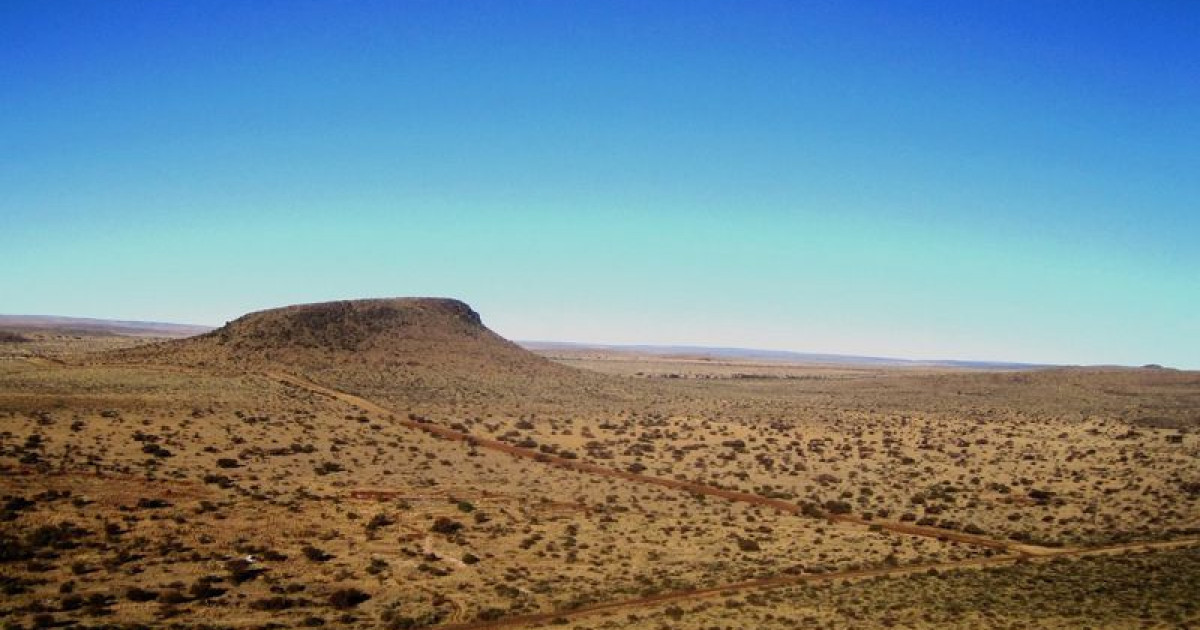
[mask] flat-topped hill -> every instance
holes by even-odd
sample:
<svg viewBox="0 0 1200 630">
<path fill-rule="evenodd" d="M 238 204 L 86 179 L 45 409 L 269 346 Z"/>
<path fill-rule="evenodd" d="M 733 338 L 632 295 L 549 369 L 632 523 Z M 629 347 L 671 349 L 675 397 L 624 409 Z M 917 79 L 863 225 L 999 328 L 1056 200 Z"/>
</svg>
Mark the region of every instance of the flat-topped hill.
<svg viewBox="0 0 1200 630">
<path fill-rule="evenodd" d="M 605 379 L 554 363 L 520 347 L 488 329 L 474 309 L 459 300 L 440 298 L 387 298 L 296 305 L 250 313 L 208 333 L 190 338 L 141 347 L 110 354 L 114 360 L 267 371 L 280 370 L 303 375 L 327 384 L 362 392 L 390 393 L 393 401 L 420 402 L 437 395 L 441 398 L 483 393 L 511 396 L 530 395 L 530 387 L 569 386 Z"/>
<path fill-rule="evenodd" d="M 419 363 L 431 365 L 461 360 L 465 357 L 508 364 L 530 363 L 545 364 L 543 360 L 507 341 L 484 326 L 479 315 L 462 301 L 437 298 L 391 298 L 332 302 L 291 306 L 251 313 L 207 334 L 162 347 L 171 351 L 196 351 L 235 361 L 279 360 L 300 362 L 348 354 L 358 361 L 368 363 Z"/>
<path fill-rule="evenodd" d="M 307 349 L 360 352 L 404 350 L 395 346 L 428 341 L 474 345 L 503 340 L 483 326 L 480 316 L 466 304 L 456 300 L 432 298 L 396 298 L 330 302 L 290 306 L 251 313 L 197 339 L 228 347 L 233 353 L 250 353 L 276 350 Z"/>
</svg>

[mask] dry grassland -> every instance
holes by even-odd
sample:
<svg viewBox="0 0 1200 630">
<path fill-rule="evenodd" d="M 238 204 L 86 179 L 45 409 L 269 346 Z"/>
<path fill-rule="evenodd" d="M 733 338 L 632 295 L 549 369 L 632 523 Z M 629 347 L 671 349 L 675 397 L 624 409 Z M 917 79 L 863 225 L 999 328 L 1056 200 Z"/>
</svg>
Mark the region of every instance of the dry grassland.
<svg viewBox="0 0 1200 630">
<path fill-rule="evenodd" d="M 463 627 L 565 625 L 582 628 L 901 627 L 1179 627 L 1200 621 L 1195 601 L 1199 562 L 1192 542 L 1200 531 L 1200 376 L 1164 370 L 1005 372 L 857 369 L 621 357 L 557 357 L 607 376 L 551 364 L 465 326 L 402 311 L 403 327 L 464 349 L 445 361 L 426 351 L 395 362 L 400 335 L 387 343 L 367 325 L 343 351 L 327 353 L 329 329 L 305 319 L 301 344 L 277 345 L 266 326 L 247 336 L 208 336 L 180 350 L 173 344 L 104 357 L 61 349 L 48 361 L 41 341 L 13 342 L 0 366 L 0 563 L 4 595 L 0 615 L 9 627 L 96 626 L 137 627 Z M 1092 555 L 1087 549 L 1133 541 L 1179 541 L 1147 554 Z M 265 345 L 251 353 L 221 354 L 248 339 Z M 129 346 L 129 341 L 90 341 L 80 349 Z"/>
</svg>

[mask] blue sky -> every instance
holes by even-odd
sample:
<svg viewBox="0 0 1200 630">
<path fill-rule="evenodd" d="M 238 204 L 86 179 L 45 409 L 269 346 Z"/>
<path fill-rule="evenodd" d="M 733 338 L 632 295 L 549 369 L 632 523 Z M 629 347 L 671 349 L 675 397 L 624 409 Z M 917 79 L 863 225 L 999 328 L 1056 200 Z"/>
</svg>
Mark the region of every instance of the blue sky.
<svg viewBox="0 0 1200 630">
<path fill-rule="evenodd" d="M 372 296 L 445 295 L 471 302 L 492 328 L 509 338 L 720 345 L 896 356 L 1200 367 L 1200 6 L 1193 2 L 439 2 L 6 2 L 0 13 L 0 311 L 219 324 L 248 311 L 291 303 Z"/>
</svg>

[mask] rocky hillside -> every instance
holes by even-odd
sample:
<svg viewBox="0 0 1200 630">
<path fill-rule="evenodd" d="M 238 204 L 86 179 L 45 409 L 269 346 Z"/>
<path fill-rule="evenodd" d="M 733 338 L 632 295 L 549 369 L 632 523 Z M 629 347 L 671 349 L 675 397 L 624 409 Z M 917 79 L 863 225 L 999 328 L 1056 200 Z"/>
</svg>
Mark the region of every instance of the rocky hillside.
<svg viewBox="0 0 1200 630">
<path fill-rule="evenodd" d="M 289 372 L 350 391 L 380 395 L 396 403 L 444 402 L 488 396 L 544 398 L 544 392 L 587 388 L 610 379 L 559 365 L 517 346 L 488 329 L 474 310 L 459 300 L 435 298 L 391 298 L 332 302 L 291 306 L 250 313 L 218 329 L 196 337 L 145 346 L 108 355 L 107 359 L 122 362 L 151 362 L 220 369 Z"/>
</svg>

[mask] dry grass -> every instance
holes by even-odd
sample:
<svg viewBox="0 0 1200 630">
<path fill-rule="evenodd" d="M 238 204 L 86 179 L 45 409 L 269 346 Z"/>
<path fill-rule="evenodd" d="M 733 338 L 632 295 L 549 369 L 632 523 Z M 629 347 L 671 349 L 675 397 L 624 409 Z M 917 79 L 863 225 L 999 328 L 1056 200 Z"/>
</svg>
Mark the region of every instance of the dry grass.
<svg viewBox="0 0 1200 630">
<path fill-rule="evenodd" d="M 0 363 L 0 484 L 5 598 L 0 613 L 13 626 L 66 623 L 237 627 L 304 626 L 416 627 L 574 610 L 592 604 L 778 576 L 812 576 L 856 569 L 981 560 L 994 550 L 816 517 L 823 512 L 847 512 L 879 522 L 917 521 L 998 538 L 1062 545 L 1174 537 L 1200 529 L 1197 415 L 1200 377 L 1160 370 L 979 373 L 768 366 L 769 378 L 745 378 L 755 367 L 728 363 L 689 366 L 688 379 L 652 376 L 680 371 L 675 358 L 601 376 L 554 365 L 474 330 L 469 313 L 451 309 L 457 323 L 439 329 L 438 304 L 421 303 L 435 314 L 404 312 L 406 327 L 372 331 L 368 322 L 343 337 L 338 317 L 305 321 L 304 344 L 286 345 L 252 319 L 252 334 L 151 347 L 100 360 L 62 351 L 66 363 L 10 359 Z M 1002 614 L 1029 623 L 1056 601 L 1099 579 L 1115 595 L 1099 608 L 1064 602 L 1044 625 L 1116 627 L 1130 619 L 1110 602 L 1135 602 L 1139 622 L 1177 625 L 1196 618 L 1176 586 L 1141 594 L 1131 576 L 1194 584 L 1195 551 L 1124 558 L 1084 559 L 914 578 L 786 588 L 572 620 L 582 627 L 793 627 L 797 624 L 938 627 L 989 625 Z M 667 479 L 685 479 L 808 505 L 814 517 L 550 465 L 406 427 L 409 418 L 544 453 Z M 387 407 L 366 409 L 263 375 L 282 368 Z M 440 334 L 446 353 L 432 353 L 424 343 Z M 236 354 L 229 345 L 268 344 Z M 1026 588 L 1051 579 L 1059 590 Z"/>
<path fill-rule="evenodd" d="M 767 629 L 816 628 L 910 628 L 926 630 L 968 628 L 1018 629 L 1023 628 L 1071 629 L 1188 628 L 1200 622 L 1200 608 L 1194 596 L 1200 589 L 1200 552 L 1194 549 L 1122 556 L 1105 556 L 1047 562 L 1029 562 L 993 569 L 932 572 L 911 576 L 788 587 L 691 602 L 673 603 L 599 615 L 574 621 L 571 627 L 580 629 L 641 628 L 705 629 L 729 627 L 732 618 L 738 626 Z"/>
</svg>

